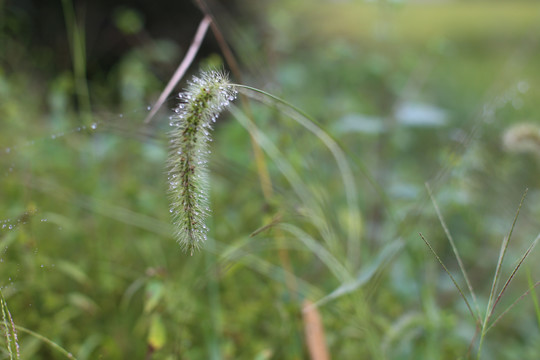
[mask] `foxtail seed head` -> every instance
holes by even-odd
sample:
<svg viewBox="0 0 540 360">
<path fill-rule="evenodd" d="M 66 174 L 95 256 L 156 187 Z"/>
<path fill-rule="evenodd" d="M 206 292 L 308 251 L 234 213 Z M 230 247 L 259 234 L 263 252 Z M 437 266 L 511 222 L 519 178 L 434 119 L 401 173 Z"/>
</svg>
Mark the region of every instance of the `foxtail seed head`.
<svg viewBox="0 0 540 360">
<path fill-rule="evenodd" d="M 209 214 L 207 157 L 209 153 L 208 142 L 212 141 L 210 134 L 212 126 L 223 109 L 236 98 L 237 92 L 230 83 L 226 74 L 216 71 L 202 72 L 201 77 L 194 77 L 185 91 L 179 94 L 180 103 L 174 110 L 176 114 L 171 117 L 170 150 L 168 161 L 169 172 L 168 176 L 171 205 L 170 210 L 176 230 L 176 239 L 185 251 L 189 251 L 192 256 L 194 251 L 199 249 L 207 237 L 208 230 L 205 221 Z"/>
<path fill-rule="evenodd" d="M 507 151 L 519 153 L 531 153 L 540 156 L 540 126 L 530 123 L 520 123 L 515 125 L 514 125 L 505 130 L 503 137 L 503 145 Z"/>
</svg>

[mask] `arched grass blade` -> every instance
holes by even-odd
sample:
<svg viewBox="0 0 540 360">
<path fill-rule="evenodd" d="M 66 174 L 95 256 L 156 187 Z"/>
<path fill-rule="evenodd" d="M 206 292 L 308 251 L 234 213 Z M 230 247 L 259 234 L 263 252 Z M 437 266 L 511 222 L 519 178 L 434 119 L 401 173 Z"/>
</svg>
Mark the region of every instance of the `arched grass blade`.
<svg viewBox="0 0 540 360">
<path fill-rule="evenodd" d="M 375 274 L 385 266 L 401 249 L 405 245 L 402 240 L 399 239 L 390 243 L 383 248 L 376 257 L 371 264 L 365 266 L 358 274 L 354 280 L 343 284 L 326 296 L 314 303 L 313 306 L 320 306 L 325 304 L 342 296 L 353 292 L 364 285 L 373 278 Z"/>
<path fill-rule="evenodd" d="M 238 91 L 251 98 L 269 105 L 276 106 L 285 114 L 318 137 L 330 151 L 335 159 L 341 175 L 346 195 L 350 215 L 352 219 L 358 219 L 360 214 L 355 184 L 350 167 L 343 152 L 336 142 L 324 131 L 316 124 L 316 121 L 304 112 L 286 101 L 278 97 L 261 90 L 251 87 L 243 85 L 235 85 Z M 360 223 L 357 221 L 349 221 L 347 249 L 348 259 L 351 264 L 357 264 L 360 258 Z"/>
<path fill-rule="evenodd" d="M 71 360 L 77 360 L 77 358 L 71 353 L 66 350 L 56 343 L 40 334 L 37 333 L 31 330 L 21 326 L 15 326 L 15 327 L 18 331 L 26 333 L 42 341 L 47 344 L 52 348 L 58 351 L 64 355 L 67 358 Z"/>
</svg>

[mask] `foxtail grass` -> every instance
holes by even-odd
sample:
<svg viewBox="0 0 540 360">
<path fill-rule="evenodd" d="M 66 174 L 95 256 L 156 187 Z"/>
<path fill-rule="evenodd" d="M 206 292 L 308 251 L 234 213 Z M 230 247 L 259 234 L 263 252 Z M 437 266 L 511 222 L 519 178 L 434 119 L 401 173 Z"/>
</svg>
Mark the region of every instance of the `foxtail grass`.
<svg viewBox="0 0 540 360">
<path fill-rule="evenodd" d="M 194 77 L 186 90 L 179 95 L 180 101 L 170 122 L 170 151 L 168 159 L 169 172 L 168 176 L 171 205 L 170 209 L 176 229 L 176 239 L 183 249 L 192 255 L 207 239 L 208 228 L 205 223 L 206 219 L 210 215 L 208 192 L 209 182 L 208 178 L 207 161 L 210 152 L 208 144 L 212 139 L 210 135 L 212 127 L 220 113 L 236 96 L 236 91 L 229 83 L 227 75 L 218 71 L 202 72 L 201 77 Z"/>
</svg>

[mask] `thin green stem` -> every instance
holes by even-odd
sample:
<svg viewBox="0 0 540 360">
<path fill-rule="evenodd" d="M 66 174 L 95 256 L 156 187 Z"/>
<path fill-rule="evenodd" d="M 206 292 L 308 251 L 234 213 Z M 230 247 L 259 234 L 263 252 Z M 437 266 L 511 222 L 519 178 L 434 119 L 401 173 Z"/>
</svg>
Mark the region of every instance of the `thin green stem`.
<svg viewBox="0 0 540 360">
<path fill-rule="evenodd" d="M 84 27 L 82 24 L 77 24 L 73 3 L 69 0 L 62 0 L 62 4 L 63 8 L 66 25 L 66 29 L 72 54 L 74 80 L 75 86 L 75 90 L 79 107 L 80 113 L 85 121 L 90 122 L 91 120 L 91 109 L 90 98 L 86 74 L 86 51 Z"/>
<path fill-rule="evenodd" d="M 436 258 L 450 278 L 456 288 L 465 302 L 468 309 L 472 317 L 476 319 L 476 318 L 472 309 L 467 299 L 462 290 L 455 279 L 447 268 L 442 260 L 435 251 L 431 245 L 424 237 L 420 232 L 419 234 L 420 236 L 425 243 Z"/>
<path fill-rule="evenodd" d="M 533 284 L 533 282 L 530 269 L 528 269 L 527 274 L 527 278 L 530 290 L 531 296 L 534 306 L 537 320 L 537 324 L 540 329 L 540 305 L 538 301 L 537 294 L 535 289 L 537 284 Z"/>
<path fill-rule="evenodd" d="M 488 324 L 491 317 L 495 308 L 493 304 L 495 300 L 495 295 L 501 275 L 502 264 L 509 245 L 509 243 L 523 203 L 527 193 L 529 189 L 525 189 L 514 218 L 509 232 L 502 242 L 501 247 L 500 253 L 493 280 L 492 286 L 489 297 L 484 320 L 482 324 L 478 349 L 477 355 L 477 359 L 481 358 L 482 347 L 485 336 L 487 329 Z"/>
<path fill-rule="evenodd" d="M 433 195 L 432 190 L 428 182 L 425 185 L 436 212 L 438 218 L 450 244 L 456 258 L 458 265 L 467 285 L 468 288 L 471 295 L 476 312 L 476 316 L 473 316 L 477 322 L 481 321 L 480 317 L 481 315 L 479 306 L 472 286 L 464 266 L 463 262 L 456 246 L 454 240 L 444 219 L 436 201 Z"/>
<path fill-rule="evenodd" d="M 535 282 L 537 283 L 531 285 L 529 289 L 518 298 L 506 309 L 496 318 L 486 330 L 486 333 L 493 327 L 497 324 L 500 319 L 507 313 L 520 301 L 526 296 L 530 293 L 535 294 L 535 289 L 539 284 L 540 286 L 540 281 Z"/>
<path fill-rule="evenodd" d="M 69 359 L 73 360 L 77 360 L 75 356 L 71 353 L 67 351 L 63 348 L 51 340 L 47 338 L 42 335 L 35 332 L 24 327 L 16 325 L 15 327 L 18 331 L 26 333 L 44 342 L 61 353 Z"/>
</svg>

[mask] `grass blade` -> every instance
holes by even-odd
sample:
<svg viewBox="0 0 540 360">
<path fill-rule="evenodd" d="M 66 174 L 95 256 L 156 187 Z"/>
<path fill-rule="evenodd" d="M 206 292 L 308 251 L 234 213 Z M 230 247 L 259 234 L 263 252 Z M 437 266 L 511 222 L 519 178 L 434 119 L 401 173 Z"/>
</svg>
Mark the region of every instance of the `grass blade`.
<svg viewBox="0 0 540 360">
<path fill-rule="evenodd" d="M 540 304 L 539 304 L 535 288 L 537 284 L 533 284 L 533 282 L 531 276 L 530 270 L 529 269 L 527 276 L 528 274 L 528 282 L 531 294 L 532 299 L 534 306 L 537 319 L 537 324 L 540 328 Z"/>
<path fill-rule="evenodd" d="M 344 153 L 335 141 L 323 130 L 317 125 L 316 121 L 304 112 L 293 105 L 282 99 L 266 92 L 258 89 L 243 85 L 236 85 L 238 91 L 246 95 L 251 98 L 269 105 L 277 106 L 285 114 L 318 137 L 331 152 L 336 162 L 340 172 L 344 186 L 349 210 L 352 219 L 357 220 L 360 215 L 355 184 L 353 175 Z M 348 231 L 348 237 L 347 252 L 349 262 L 354 265 L 358 264 L 360 253 L 360 237 L 361 229 L 358 221 L 349 221 L 350 225 Z"/>
<path fill-rule="evenodd" d="M 149 123 L 166 100 L 167 98 L 174 88 L 182 78 L 194 59 L 200 47 L 206 33 L 211 22 L 211 19 L 207 14 L 201 21 L 190 46 L 184 58 L 179 66 L 160 95 L 158 99 L 152 108 L 144 121 L 145 125 Z"/>
<path fill-rule="evenodd" d="M 486 315 L 483 326 L 484 328 L 488 322 L 493 310 L 492 305 L 501 275 L 501 270 L 503 261 L 508 248 L 509 242 L 511 237 L 524 200 L 527 193 L 529 189 L 526 189 L 522 197 L 515 215 L 512 225 L 508 234 L 505 238 L 502 243 L 499 257 L 495 272 L 491 290 L 486 311 Z"/>
<path fill-rule="evenodd" d="M 537 281 L 536 283 L 531 286 L 528 290 L 517 299 L 506 309 L 501 313 L 485 331 L 486 334 L 490 329 L 496 325 L 501 318 L 505 315 L 520 301 L 526 296 L 530 293 L 534 295 L 536 292 L 535 293 L 535 289 L 539 284 L 540 286 L 540 281 Z M 537 305 L 537 301 L 535 299 L 535 305 Z"/>
<path fill-rule="evenodd" d="M 445 233 L 453 251 L 459 266 L 461 272 L 464 278 L 472 298 L 473 302 L 476 312 L 476 320 L 480 322 L 480 311 L 478 303 L 472 286 L 459 253 L 452 236 L 438 206 L 438 205 L 433 195 L 432 190 L 428 182 L 425 185 L 436 212 L 438 218 Z"/>
<path fill-rule="evenodd" d="M 505 291 L 508 286 L 513 279 L 516 273 L 522 264 L 536 245 L 540 239 L 540 233 L 536 238 L 523 255 L 518 263 L 512 272 L 508 279 L 499 293 L 496 300 L 495 301 L 491 310 L 491 313 L 493 313 L 497 305 Z"/>
<path fill-rule="evenodd" d="M 472 317 L 476 320 L 476 318 L 472 309 L 467 299 L 462 290 L 455 279 L 451 274 L 440 257 L 438 255 L 430 244 L 420 232 L 419 234 L 420 236 L 425 243 L 436 258 L 452 281 L 454 285 L 457 289 L 461 296 L 465 302 L 468 309 Z"/>
<path fill-rule="evenodd" d="M 328 230 L 329 225 L 326 220 L 321 208 L 314 199 L 312 195 L 306 190 L 307 186 L 300 176 L 286 159 L 286 157 L 268 137 L 261 131 L 239 110 L 234 105 L 230 105 L 230 111 L 238 121 L 250 134 L 253 138 L 272 160 L 291 186 L 293 190 L 303 203 L 306 210 L 309 211 L 309 217 L 318 220 L 312 222 L 321 234 L 331 233 Z M 337 249 L 337 244 L 329 238 L 325 238 L 330 249 Z"/>
<path fill-rule="evenodd" d="M 20 351 L 16 329 L 13 319 L 9 310 L 5 299 L 3 295 L 0 290 L 0 305 L 1 309 L 4 328 L 6 339 L 6 346 L 11 360 L 16 359 L 20 359 Z M 13 351 L 12 347 L 15 347 L 15 351 Z M 16 357 L 14 359 L 14 353 Z"/>
<path fill-rule="evenodd" d="M 71 353 L 67 351 L 59 345 L 51 340 L 45 337 L 44 336 L 24 327 L 20 326 L 15 326 L 15 328 L 21 332 L 24 332 L 46 343 L 51 347 L 55 349 L 61 353 L 67 358 L 73 360 L 77 360 L 75 356 Z"/>
<path fill-rule="evenodd" d="M 496 305 L 510 281 L 512 280 L 515 273 L 528 253 L 532 248 L 530 247 L 512 274 L 499 294 L 494 304 L 495 296 L 501 275 L 502 264 L 504 260 L 515 225 L 528 190 L 528 188 L 525 190 L 520 202 L 508 234 L 504 239 L 501 245 L 500 253 L 494 276 L 492 286 L 489 297 L 484 320 L 482 326 L 478 348 L 477 359 L 481 359 L 483 341 L 488 328 L 488 324 Z M 532 243 L 535 244 L 536 240 Z"/>
<path fill-rule="evenodd" d="M 296 226 L 289 224 L 281 224 L 280 228 L 292 235 L 302 243 L 315 255 L 319 258 L 340 282 L 350 281 L 352 277 L 344 266 L 340 263 L 338 259 L 329 252 L 327 250 L 308 234 Z"/>
<path fill-rule="evenodd" d="M 329 294 L 317 301 L 313 306 L 321 306 L 344 295 L 351 293 L 355 291 L 364 285 L 374 277 L 377 272 L 385 267 L 397 253 L 401 250 L 404 245 L 403 241 L 399 239 L 390 243 L 383 248 L 372 262 L 363 268 L 353 280 L 344 283 Z"/>
</svg>

